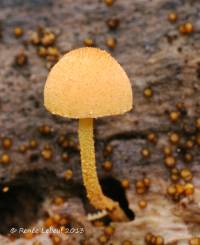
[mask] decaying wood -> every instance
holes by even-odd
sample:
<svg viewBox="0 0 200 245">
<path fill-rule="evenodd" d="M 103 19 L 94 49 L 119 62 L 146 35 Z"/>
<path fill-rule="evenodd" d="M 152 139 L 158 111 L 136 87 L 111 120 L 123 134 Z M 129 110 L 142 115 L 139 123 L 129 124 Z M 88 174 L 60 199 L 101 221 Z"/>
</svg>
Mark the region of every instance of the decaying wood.
<svg viewBox="0 0 200 245">
<path fill-rule="evenodd" d="M 192 150 L 193 159 L 192 163 L 185 163 L 180 152 L 175 152 L 179 168 L 188 167 L 192 170 L 196 190 L 192 200 L 186 198 L 178 202 L 173 202 L 166 193 L 167 186 L 171 183 L 169 173 L 163 162 L 162 147 L 168 144 L 168 136 L 170 132 L 175 131 L 181 135 L 181 143 L 199 133 L 195 127 L 195 121 L 200 115 L 200 83 L 199 79 L 200 61 L 200 22 L 199 18 L 200 4 L 198 0 L 132 0 L 116 1 L 112 7 L 108 7 L 101 1 L 83 0 L 74 1 L 52 0 L 30 0 L 26 1 L 2 0 L 0 4 L 0 17 L 2 37 L 0 41 L 0 133 L 1 137 L 7 136 L 13 138 L 13 146 L 9 153 L 12 159 L 12 164 L 0 166 L 0 186 L 10 185 L 11 196 L 16 196 L 17 204 L 7 202 L 5 196 L 1 195 L 0 206 L 0 220 L 4 221 L 0 225 L 0 230 L 3 234 L 8 233 L 9 225 L 33 226 L 40 225 L 45 212 L 51 214 L 56 212 L 67 213 L 76 225 L 84 226 L 86 233 L 77 235 L 69 235 L 63 239 L 63 244 L 79 244 L 81 240 L 87 239 L 90 244 L 97 244 L 97 237 L 103 233 L 103 228 L 94 227 L 87 219 L 86 215 L 91 209 L 85 199 L 82 183 L 79 154 L 78 149 L 68 149 L 69 159 L 65 164 L 60 158 L 62 150 L 57 145 L 58 136 L 64 133 L 77 144 L 77 121 L 64 119 L 50 115 L 43 106 L 43 87 L 48 71 L 43 60 L 37 56 L 35 47 L 25 45 L 23 41 L 27 40 L 32 31 L 36 30 L 38 26 L 45 26 L 57 33 L 57 45 L 62 53 L 76 47 L 82 46 L 82 42 L 85 37 L 92 36 L 95 40 L 98 47 L 105 48 L 105 38 L 111 35 L 117 38 L 117 47 L 112 53 L 124 67 L 130 77 L 133 86 L 134 96 L 134 110 L 127 114 L 115 117 L 102 118 L 96 119 L 96 151 L 99 177 L 102 179 L 107 176 L 120 180 L 128 178 L 130 182 L 130 187 L 126 192 L 129 208 L 135 212 L 135 220 L 122 223 L 114 223 L 115 232 L 107 244 L 121 244 L 125 240 L 129 240 L 138 245 L 144 244 L 144 237 L 147 232 L 163 236 L 166 244 L 188 244 L 188 240 L 195 236 L 200 236 L 200 162 L 199 146 L 195 145 Z M 135 181 L 147 175 L 152 181 L 149 192 L 143 196 L 137 195 L 135 191 Z M 186 111 L 177 123 L 171 123 L 168 116 L 170 111 L 176 110 L 176 103 L 185 103 Z M 38 148 L 23 155 L 17 152 L 18 146 L 34 138 L 40 142 Z M 188 36 L 182 35 L 178 32 L 179 25 L 188 21 L 194 24 L 194 33 Z M 46 142 L 53 147 L 54 155 L 52 160 L 46 161 L 39 155 Z M 22 67 L 17 67 L 14 63 L 15 56 L 24 49 L 28 57 L 28 64 Z M 118 30 L 113 32 L 108 30 L 105 21 L 111 17 L 118 17 L 121 22 Z M 42 137 L 38 132 L 38 127 L 43 124 L 52 126 L 54 131 L 50 137 Z M 64 195 L 66 199 L 65 205 L 59 208 L 52 206 L 50 200 L 55 195 Z M 12 242 L 2 235 L 0 244 L 32 244 L 32 241 L 21 239 Z M 16 25 L 24 28 L 25 34 L 20 40 L 13 37 L 13 29 Z M 102 170 L 101 164 L 106 160 L 112 160 L 113 168 L 109 174 Z M 158 141 L 156 145 L 147 142 L 146 137 L 149 132 L 155 132 L 158 136 Z M 168 12 L 177 11 L 178 19 L 175 24 L 171 24 L 167 19 Z M 147 146 L 152 153 L 150 158 L 146 160 L 142 158 L 140 150 Z M 64 173 L 66 169 L 73 169 L 73 180 L 68 182 L 64 181 Z M 51 244 L 47 234 L 42 234 L 33 239 L 42 241 L 44 245 Z M 154 94 L 152 98 L 145 98 L 142 91 L 147 87 L 151 87 Z M 138 206 L 138 201 L 144 198 L 148 201 L 148 207 L 142 211 Z M 111 155 L 104 157 L 104 148 L 109 144 L 114 148 Z M 29 190 L 32 198 L 26 194 Z M 0 154 L 5 151 L 1 147 Z"/>
</svg>

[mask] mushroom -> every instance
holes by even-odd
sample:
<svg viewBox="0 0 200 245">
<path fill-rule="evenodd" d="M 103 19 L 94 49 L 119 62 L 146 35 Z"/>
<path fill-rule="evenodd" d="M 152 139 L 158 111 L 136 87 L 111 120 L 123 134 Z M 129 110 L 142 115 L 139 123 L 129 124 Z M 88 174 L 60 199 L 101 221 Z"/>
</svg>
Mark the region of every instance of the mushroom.
<svg viewBox="0 0 200 245">
<path fill-rule="evenodd" d="M 122 67 L 119 64 L 110 54 L 97 48 L 86 47 L 73 50 L 64 55 L 51 70 L 47 79 L 44 90 L 44 105 L 51 113 L 65 117 L 79 119 L 79 128 L 78 132 L 79 136 L 81 157 L 83 182 L 87 192 L 87 196 L 91 204 L 97 209 L 107 211 L 112 220 L 119 221 L 128 219 L 118 202 L 114 201 L 103 194 L 97 175 L 95 160 L 95 155 L 93 135 L 93 119 L 106 116 L 122 114 L 132 109 L 132 91 L 130 81 Z"/>
</svg>

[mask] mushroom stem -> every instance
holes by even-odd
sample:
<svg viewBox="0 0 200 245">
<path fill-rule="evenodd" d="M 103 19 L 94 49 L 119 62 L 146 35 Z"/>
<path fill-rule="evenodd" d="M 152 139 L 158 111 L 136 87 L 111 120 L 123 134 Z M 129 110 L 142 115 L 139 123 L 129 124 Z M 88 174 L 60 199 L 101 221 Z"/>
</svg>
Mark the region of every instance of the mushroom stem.
<svg viewBox="0 0 200 245">
<path fill-rule="evenodd" d="M 96 169 L 95 158 L 95 153 L 93 135 L 93 118 L 87 118 L 85 119 L 79 119 L 79 136 L 81 155 L 82 171 L 83 181 L 87 192 L 87 196 L 92 205 L 97 209 L 109 211 L 109 214 L 112 219 L 116 221 L 123 221 L 127 220 L 127 217 L 123 211 L 120 207 L 118 203 L 107 197 L 103 194 L 98 178 Z"/>
</svg>

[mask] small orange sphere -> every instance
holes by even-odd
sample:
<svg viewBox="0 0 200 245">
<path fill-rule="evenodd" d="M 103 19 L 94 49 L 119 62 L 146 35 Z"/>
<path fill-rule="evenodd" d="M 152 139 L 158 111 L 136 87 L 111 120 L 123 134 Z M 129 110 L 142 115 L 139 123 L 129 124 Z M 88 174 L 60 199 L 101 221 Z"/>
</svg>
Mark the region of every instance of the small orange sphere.
<svg viewBox="0 0 200 245">
<path fill-rule="evenodd" d="M 185 162 L 189 162 L 188 163 L 192 161 L 193 159 L 193 155 L 190 153 L 186 153 L 184 156 L 184 158 Z"/>
<path fill-rule="evenodd" d="M 195 189 L 193 184 L 191 183 L 187 183 L 184 188 L 186 189 L 184 190 L 186 195 L 187 196 L 192 195 L 194 193 Z"/>
<path fill-rule="evenodd" d="M 109 47 L 107 48 L 114 49 L 116 47 L 117 41 L 114 37 L 108 37 L 106 40 L 106 45 Z"/>
<path fill-rule="evenodd" d="M 157 141 L 157 136 L 154 132 L 150 132 L 147 136 L 147 140 L 150 142 L 155 144 Z"/>
<path fill-rule="evenodd" d="M 153 234 L 151 233 L 147 233 L 145 236 L 145 241 L 148 245 L 149 243 L 150 245 L 151 241 Z"/>
<path fill-rule="evenodd" d="M 69 169 L 65 171 L 64 176 L 65 180 L 67 180 L 67 181 L 72 179 L 73 175 L 73 171 L 70 169 Z"/>
<path fill-rule="evenodd" d="M 58 206 L 62 205 L 63 203 L 64 205 L 64 198 L 62 197 L 55 197 L 53 201 L 54 204 Z"/>
<path fill-rule="evenodd" d="M 172 144 L 176 144 L 179 143 L 180 139 L 180 135 L 179 134 L 174 132 L 175 133 L 171 133 L 169 137 L 169 139 Z"/>
<path fill-rule="evenodd" d="M 192 23 L 188 22 L 187 23 L 180 25 L 179 30 L 180 33 L 183 34 L 190 34 L 194 31 Z"/>
<path fill-rule="evenodd" d="M 29 147 L 30 149 L 34 149 L 38 147 L 38 143 L 36 139 L 31 139 L 29 142 Z"/>
<path fill-rule="evenodd" d="M 153 92 L 152 88 L 148 87 L 149 88 L 145 88 L 143 92 L 144 96 L 148 98 L 152 97 L 153 96 Z"/>
<path fill-rule="evenodd" d="M 193 27 L 192 23 L 188 22 L 186 23 L 185 24 L 185 29 L 187 33 L 192 33 L 193 31 Z"/>
<path fill-rule="evenodd" d="M 145 200 L 140 200 L 138 203 L 138 204 L 141 209 L 145 209 L 147 206 L 147 201 Z"/>
<path fill-rule="evenodd" d="M 196 128 L 199 129 L 200 129 L 200 119 L 199 117 L 196 121 Z"/>
<path fill-rule="evenodd" d="M 172 148 L 169 146 L 164 146 L 163 151 L 163 152 L 165 156 L 170 156 L 172 153 Z"/>
<path fill-rule="evenodd" d="M 95 44 L 94 40 L 91 38 L 85 38 L 83 43 L 85 43 L 83 44 L 87 47 L 93 47 Z"/>
<path fill-rule="evenodd" d="M 107 25 L 110 30 L 114 30 L 117 29 L 120 23 L 119 19 L 115 18 L 110 18 L 112 19 L 108 19 L 106 22 Z"/>
<path fill-rule="evenodd" d="M 148 148 L 143 148 L 141 151 L 141 155 L 145 158 L 149 158 L 151 156 L 151 152 L 150 151 Z"/>
<path fill-rule="evenodd" d="M 106 171 L 110 171 L 112 169 L 113 165 L 111 161 L 105 161 L 102 165 L 103 169 Z"/>
<path fill-rule="evenodd" d="M 172 12 L 168 14 L 168 20 L 173 23 L 177 21 L 177 16 L 176 12 Z"/>
<path fill-rule="evenodd" d="M 173 122 L 174 123 L 178 121 L 180 117 L 180 112 L 176 111 L 172 111 L 169 116 L 169 117 L 172 123 Z"/>
<path fill-rule="evenodd" d="M 189 169 L 185 168 L 181 170 L 180 173 L 181 177 L 186 181 L 191 181 L 193 177 L 191 171 Z"/>
<path fill-rule="evenodd" d="M 133 243 L 132 242 L 128 240 L 123 240 L 125 241 L 122 241 L 121 245 L 133 245 Z"/>
<path fill-rule="evenodd" d="M 108 237 L 104 235 L 100 235 L 98 238 L 99 243 L 102 244 L 106 244 L 108 240 Z"/>
<path fill-rule="evenodd" d="M 143 180 L 144 186 L 148 188 L 150 187 L 151 181 L 148 177 L 145 177 Z"/>
<path fill-rule="evenodd" d="M 104 0 L 104 3 L 108 6 L 112 6 L 114 4 L 115 0 Z"/>
<path fill-rule="evenodd" d="M 12 142 L 11 138 L 6 137 L 2 139 L 2 147 L 7 150 L 8 148 L 9 150 L 12 146 Z"/>
<path fill-rule="evenodd" d="M 124 189 L 128 189 L 130 187 L 129 180 L 127 179 L 123 179 L 122 181 L 121 179 L 121 184 Z"/>
<path fill-rule="evenodd" d="M 43 158 L 43 159 L 47 160 L 51 160 L 53 156 L 53 152 L 51 148 L 47 148 L 49 149 L 44 149 L 41 151 L 41 155 Z"/>
<path fill-rule="evenodd" d="M 9 155 L 5 153 L 3 153 L 0 158 L 0 163 L 4 164 L 8 164 L 11 163 L 11 159 Z"/>
<path fill-rule="evenodd" d="M 14 34 L 16 38 L 18 38 L 22 36 L 24 32 L 22 28 L 20 27 L 15 27 L 14 30 Z"/>
<path fill-rule="evenodd" d="M 173 195 L 172 196 L 176 194 L 176 187 L 174 185 L 170 185 L 167 189 L 167 192 L 169 195 Z"/>
<path fill-rule="evenodd" d="M 104 233 L 105 235 L 109 237 L 113 235 L 115 230 L 116 229 L 112 226 L 107 226 L 106 228 L 105 226 Z"/>
<path fill-rule="evenodd" d="M 44 221 L 44 225 L 46 228 L 50 228 L 50 227 L 54 226 L 54 222 L 53 218 L 50 217 L 48 218 Z"/>
<path fill-rule="evenodd" d="M 175 157 L 171 156 L 167 156 L 164 160 L 164 162 L 166 166 L 172 168 L 170 167 L 175 167 L 176 163 L 176 161 Z"/>
<path fill-rule="evenodd" d="M 59 236 L 54 234 L 50 236 L 51 239 L 53 243 L 53 245 L 60 245 L 62 242 L 62 238 Z"/>
<path fill-rule="evenodd" d="M 41 43 L 45 46 L 49 46 L 54 44 L 56 39 L 56 38 L 55 34 L 51 32 L 46 32 L 48 33 L 45 33 L 43 37 L 41 39 Z"/>
<path fill-rule="evenodd" d="M 193 237 L 195 238 L 191 238 L 189 241 L 189 245 L 200 245 L 200 237 Z"/>
</svg>

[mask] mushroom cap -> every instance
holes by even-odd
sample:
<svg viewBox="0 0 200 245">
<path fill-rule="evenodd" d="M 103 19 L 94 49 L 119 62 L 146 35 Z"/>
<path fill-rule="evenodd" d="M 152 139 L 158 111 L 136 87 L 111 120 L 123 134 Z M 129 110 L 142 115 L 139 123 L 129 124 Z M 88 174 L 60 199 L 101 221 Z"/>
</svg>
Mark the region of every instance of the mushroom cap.
<svg viewBox="0 0 200 245">
<path fill-rule="evenodd" d="M 107 52 L 96 48 L 90 48 L 81 48 L 73 50 L 66 54 L 54 65 L 49 74 L 44 89 L 44 105 L 51 113 L 70 118 L 94 118 L 112 115 L 117 115 L 129 111 L 132 107 L 132 93 L 131 84 L 125 72 L 118 62 Z"/>
</svg>

